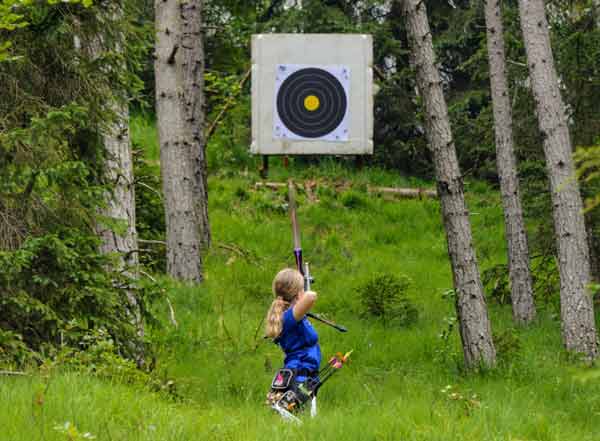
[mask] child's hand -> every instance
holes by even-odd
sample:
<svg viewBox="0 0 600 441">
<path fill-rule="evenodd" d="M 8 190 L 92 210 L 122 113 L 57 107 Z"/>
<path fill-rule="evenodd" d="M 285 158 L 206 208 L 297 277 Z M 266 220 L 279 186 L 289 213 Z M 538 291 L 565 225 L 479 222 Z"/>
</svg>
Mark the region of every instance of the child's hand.
<svg viewBox="0 0 600 441">
<path fill-rule="evenodd" d="M 316 301 L 317 296 L 317 292 L 310 290 L 309 291 L 305 291 L 304 294 L 306 296 L 313 297 Z"/>
<path fill-rule="evenodd" d="M 300 321 L 311 308 L 314 304 L 317 298 L 317 293 L 313 291 L 305 291 L 307 292 L 300 293 L 296 302 L 293 307 L 293 314 L 296 321 Z"/>
</svg>

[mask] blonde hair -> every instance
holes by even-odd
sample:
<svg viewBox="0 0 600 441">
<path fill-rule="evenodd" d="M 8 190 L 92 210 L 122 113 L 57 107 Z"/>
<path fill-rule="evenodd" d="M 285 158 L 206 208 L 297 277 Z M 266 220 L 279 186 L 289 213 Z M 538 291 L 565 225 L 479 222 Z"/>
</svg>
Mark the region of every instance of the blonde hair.
<svg viewBox="0 0 600 441">
<path fill-rule="evenodd" d="M 267 337 L 272 338 L 276 338 L 282 332 L 283 324 L 283 314 L 297 296 L 304 288 L 304 279 L 301 273 L 295 269 L 287 268 L 280 271 L 275 277 L 272 284 L 272 290 L 275 297 L 266 316 L 266 327 L 265 332 Z"/>
</svg>

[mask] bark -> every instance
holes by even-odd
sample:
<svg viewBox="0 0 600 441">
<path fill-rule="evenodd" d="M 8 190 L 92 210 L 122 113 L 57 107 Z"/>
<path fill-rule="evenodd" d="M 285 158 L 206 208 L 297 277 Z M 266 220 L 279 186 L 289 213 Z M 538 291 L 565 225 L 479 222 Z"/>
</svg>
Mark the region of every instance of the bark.
<svg viewBox="0 0 600 441">
<path fill-rule="evenodd" d="M 463 184 L 457 159 L 439 73 L 434 64 L 435 60 L 425 4 L 422 0 L 403 0 L 403 10 L 407 20 L 407 29 L 417 75 L 417 85 L 424 102 L 426 131 L 429 143 L 433 152 L 437 183 L 452 269 L 456 296 L 456 308 L 466 367 L 475 369 L 481 365 L 495 366 L 496 354 L 492 339 L 490 324 L 476 257 L 473 247 L 471 229 L 467 210 L 464 199 Z"/>
<path fill-rule="evenodd" d="M 495 126 L 495 136 L 497 159 L 497 165 L 500 181 L 505 223 L 506 236 L 508 244 L 508 264 L 511 283 L 511 296 L 514 321 L 519 324 L 528 324 L 535 318 L 536 312 L 533 296 L 532 281 L 529 266 L 529 257 L 528 246 L 521 204 L 516 162 L 512 132 L 512 113 L 506 74 L 502 16 L 500 0 L 486 0 L 485 10 L 487 34 L 487 43 L 490 71 L 490 76 Z"/>
<path fill-rule="evenodd" d="M 116 231 L 109 226 L 105 226 L 100 222 L 96 225 L 97 232 L 102 240 L 100 251 L 105 254 L 118 254 L 118 269 L 135 278 L 139 278 L 137 273 L 139 264 L 136 222 L 133 165 L 129 131 L 129 116 L 126 103 L 115 101 L 112 106 L 117 116 L 116 120 L 109 124 L 103 135 L 103 140 L 106 157 L 104 167 L 103 180 L 113 188 L 105 194 L 105 205 L 100 211 L 101 218 L 109 218 L 113 222 L 126 226 L 122 233 Z M 144 327 L 139 303 L 135 291 L 135 287 L 124 288 L 128 303 L 131 320 L 136 329 L 139 340 L 129 344 L 139 367 L 144 364 L 144 352 L 143 347 Z"/>
<path fill-rule="evenodd" d="M 563 342 L 567 350 L 581 353 L 592 359 L 597 357 L 597 344 L 592 300 L 587 288 L 590 281 L 590 263 L 581 196 L 576 178 L 572 158 L 572 147 L 565 109 L 561 96 L 551 48 L 548 25 L 543 0 L 519 0 L 520 17 L 540 131 L 542 135 L 547 168 L 550 181 L 555 234 L 558 247 L 558 258 L 561 286 L 561 317 Z"/>
<path fill-rule="evenodd" d="M 194 170 L 194 202 L 196 214 L 199 223 L 198 232 L 203 249 L 208 249 L 211 240 L 208 209 L 207 173 L 205 149 L 206 145 L 206 139 L 204 133 L 205 118 L 204 109 L 204 55 L 202 25 L 202 0 L 190 0 L 181 2 L 182 45 L 183 59 L 183 82 L 186 129 L 190 131 L 190 141 L 192 145 L 192 158 Z"/>
<path fill-rule="evenodd" d="M 197 144 L 189 127 L 186 99 L 185 78 L 185 51 L 182 35 L 182 15 L 181 2 L 174 0 L 155 0 L 156 57 L 155 61 L 156 107 L 166 224 L 167 260 L 167 272 L 176 279 L 194 282 L 202 282 L 202 264 L 200 252 L 201 244 L 199 233 L 201 227 L 196 211 L 195 197 L 196 193 L 196 173 L 194 157 Z"/>
<path fill-rule="evenodd" d="M 102 136 L 105 158 L 102 180 L 108 187 L 104 197 L 104 204 L 99 210 L 99 220 L 96 225 L 96 231 L 101 240 L 100 253 L 117 256 L 117 269 L 134 278 L 138 278 L 138 268 L 139 264 L 136 222 L 133 163 L 129 130 L 129 115 L 128 106 L 124 96 L 124 91 L 116 91 L 109 106 L 114 115 L 114 119 L 108 121 L 102 131 Z M 144 351 L 143 347 L 144 327 L 139 302 L 134 287 L 124 287 L 131 321 L 137 331 L 138 340 L 129 344 L 138 366 L 144 365 Z M 117 35 L 118 40 L 109 43 L 102 35 L 98 35 L 90 41 L 81 42 L 75 34 L 75 45 L 93 59 L 99 57 L 103 51 L 112 50 L 118 52 L 122 51 L 121 43 L 123 36 Z M 107 27 L 123 14 L 119 7 L 107 9 Z M 102 223 L 103 218 L 110 221 Z"/>
</svg>

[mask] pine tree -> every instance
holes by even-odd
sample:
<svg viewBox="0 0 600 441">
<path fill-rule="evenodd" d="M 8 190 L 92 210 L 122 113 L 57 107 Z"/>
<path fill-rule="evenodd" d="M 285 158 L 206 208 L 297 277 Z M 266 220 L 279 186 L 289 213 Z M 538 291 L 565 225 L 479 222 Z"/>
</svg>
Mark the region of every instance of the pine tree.
<svg viewBox="0 0 600 441">
<path fill-rule="evenodd" d="M 155 70 L 156 94 L 156 109 L 160 148 L 160 157 L 166 220 L 167 264 L 167 272 L 176 279 L 198 282 L 202 281 L 201 239 L 199 233 L 202 227 L 197 215 L 197 208 L 195 198 L 197 194 L 197 169 L 195 161 L 199 145 L 195 138 L 193 125 L 199 123 L 191 117 L 194 112 L 190 110 L 190 106 L 196 106 L 195 96 L 187 96 L 186 81 L 193 81 L 185 71 L 192 67 L 183 36 L 189 30 L 183 28 L 182 3 L 175 0 L 155 0 L 156 51 Z"/>
<path fill-rule="evenodd" d="M 495 365 L 496 357 L 482 284 L 480 278 L 476 256 L 473 248 L 471 228 L 464 198 L 463 185 L 449 122 L 446 102 L 444 97 L 439 73 L 435 66 L 435 59 L 425 3 L 421 0 L 403 0 L 403 8 L 407 21 L 407 30 L 417 76 L 417 84 L 424 103 L 426 129 L 427 137 L 433 153 L 438 192 L 441 200 L 442 213 L 451 261 L 456 295 L 456 305 L 465 362 L 467 368 L 476 368 L 481 365 L 491 366 Z"/>
<path fill-rule="evenodd" d="M 592 299 L 589 294 L 590 272 L 590 260 L 583 211 L 582 201 L 572 159 L 572 147 L 565 109 L 561 95 L 550 42 L 549 29 L 545 12 L 544 0 L 519 0 L 519 11 L 533 93 L 536 105 L 539 128 L 542 135 L 547 170 L 550 181 L 555 235 L 558 247 L 558 261 L 561 284 L 560 288 L 562 331 L 563 341 L 567 350 L 582 353 L 591 359 L 597 357 L 596 331 Z"/>
<path fill-rule="evenodd" d="M 508 263 L 511 285 L 511 296 L 514 321 L 521 324 L 527 324 L 535 318 L 535 307 L 533 297 L 532 281 L 529 266 L 529 257 L 528 246 L 521 204 L 518 178 L 512 131 L 512 113 L 506 74 L 502 16 L 500 0 L 486 0 L 485 10 L 487 34 L 487 43 L 490 72 L 491 91 L 492 95 L 498 172 L 499 173 L 504 213 L 506 236 L 508 244 Z"/>
</svg>

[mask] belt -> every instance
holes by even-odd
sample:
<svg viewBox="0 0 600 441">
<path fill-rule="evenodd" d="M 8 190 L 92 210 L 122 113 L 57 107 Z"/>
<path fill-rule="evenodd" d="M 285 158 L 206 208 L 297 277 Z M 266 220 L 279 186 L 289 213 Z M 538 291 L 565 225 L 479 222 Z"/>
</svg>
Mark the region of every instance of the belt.
<svg viewBox="0 0 600 441">
<path fill-rule="evenodd" d="M 317 370 L 310 370 L 306 368 L 301 368 L 303 369 L 292 369 L 292 372 L 293 370 L 295 376 L 315 377 L 319 375 Z"/>
</svg>

